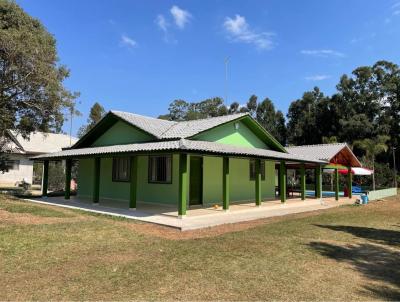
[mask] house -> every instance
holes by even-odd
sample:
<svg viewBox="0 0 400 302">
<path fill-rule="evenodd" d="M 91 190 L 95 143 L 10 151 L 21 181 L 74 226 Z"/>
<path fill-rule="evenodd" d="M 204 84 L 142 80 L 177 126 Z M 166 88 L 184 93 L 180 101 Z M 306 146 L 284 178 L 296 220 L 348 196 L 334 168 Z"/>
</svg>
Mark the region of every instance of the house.
<svg viewBox="0 0 400 302">
<path fill-rule="evenodd" d="M 259 205 L 264 201 L 276 199 L 275 175 L 277 170 L 279 198 L 282 202 L 286 202 L 286 169 L 301 169 L 301 198 L 305 200 L 305 169 L 313 169 L 316 174 L 315 196 L 320 198 L 322 193 L 322 169 L 330 163 L 325 159 L 321 160 L 311 154 L 296 154 L 288 152 L 279 142 L 248 114 L 244 113 L 191 121 L 176 122 L 163 120 L 120 111 L 110 111 L 90 131 L 67 150 L 37 156 L 34 160 L 43 160 L 44 167 L 43 196 L 47 195 L 48 167 L 50 160 L 66 160 L 65 198 L 70 199 L 70 187 L 71 169 L 73 161 L 79 161 L 77 198 L 88 199 L 96 204 L 105 200 L 112 203 L 123 203 L 128 208 L 135 209 L 144 204 L 155 204 L 168 205 L 176 209 L 180 216 L 184 216 L 188 207 L 220 205 L 227 211 L 231 203 L 254 202 Z"/>
<path fill-rule="evenodd" d="M 31 157 L 52 152 L 57 152 L 62 150 L 62 148 L 69 147 L 77 141 L 77 139 L 68 135 L 62 134 L 49 133 L 39 132 L 31 133 L 27 139 L 24 138 L 19 134 L 14 131 L 7 131 L 7 135 L 10 141 L 3 147 L 9 154 L 7 157 L 8 172 L 0 173 L 0 186 L 14 186 L 15 184 L 24 180 L 29 184 L 33 184 L 34 168 L 34 160 L 30 159 Z"/>
</svg>

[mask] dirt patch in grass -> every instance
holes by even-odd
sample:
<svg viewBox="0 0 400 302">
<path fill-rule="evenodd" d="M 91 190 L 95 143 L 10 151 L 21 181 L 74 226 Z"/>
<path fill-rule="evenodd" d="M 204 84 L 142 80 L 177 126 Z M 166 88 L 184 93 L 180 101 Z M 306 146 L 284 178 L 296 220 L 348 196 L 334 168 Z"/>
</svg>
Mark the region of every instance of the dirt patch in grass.
<svg viewBox="0 0 400 302">
<path fill-rule="evenodd" d="M 233 232 L 238 232 L 264 225 L 278 222 L 290 219 L 299 219 L 309 217 L 317 216 L 325 212 L 325 209 L 313 211 L 266 218 L 230 224 L 226 224 L 202 229 L 197 230 L 181 231 L 175 228 L 141 222 L 133 224 L 129 222 L 115 222 L 120 224 L 141 234 L 159 237 L 162 238 L 174 240 L 187 240 L 199 238 L 214 237 Z M 367 205 L 363 205 L 363 207 L 377 211 L 381 210 L 386 211 L 396 210 L 400 209 L 400 202 L 393 198 L 391 199 L 376 201 Z M 341 211 L 344 213 L 353 211 L 355 207 L 360 207 L 362 206 L 345 205 L 335 210 Z M 383 205 L 384 209 L 380 209 Z"/>
</svg>

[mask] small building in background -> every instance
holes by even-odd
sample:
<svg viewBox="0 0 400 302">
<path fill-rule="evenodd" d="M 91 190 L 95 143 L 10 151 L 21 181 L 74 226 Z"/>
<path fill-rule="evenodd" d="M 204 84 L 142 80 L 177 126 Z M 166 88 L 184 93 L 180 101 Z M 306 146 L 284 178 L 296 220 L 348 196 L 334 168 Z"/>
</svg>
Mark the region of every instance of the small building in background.
<svg viewBox="0 0 400 302">
<path fill-rule="evenodd" d="M 69 147 L 77 141 L 77 138 L 64 134 L 60 134 L 39 132 L 31 133 L 29 139 L 25 139 L 19 134 L 13 131 L 8 131 L 7 134 L 10 141 L 2 148 L 8 153 L 7 158 L 8 172 L 2 173 L 0 171 L 0 187 L 15 186 L 23 182 L 30 184 L 41 184 L 42 174 L 42 163 L 35 163 L 30 157 L 43 154 L 60 151 L 64 148 Z"/>
</svg>

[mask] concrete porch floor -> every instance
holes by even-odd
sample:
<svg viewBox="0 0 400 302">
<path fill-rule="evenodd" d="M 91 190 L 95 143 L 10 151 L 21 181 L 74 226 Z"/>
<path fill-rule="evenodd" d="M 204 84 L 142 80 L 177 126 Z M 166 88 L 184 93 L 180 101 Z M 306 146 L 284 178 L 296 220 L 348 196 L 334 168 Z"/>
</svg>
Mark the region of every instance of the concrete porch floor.
<svg viewBox="0 0 400 302">
<path fill-rule="evenodd" d="M 24 199 L 31 202 L 81 210 L 86 211 L 125 218 L 177 228 L 183 231 L 203 228 L 226 224 L 234 223 L 284 215 L 299 213 L 331 208 L 346 204 L 353 204 L 357 198 L 340 198 L 338 202 L 333 198 L 315 199 L 311 198 L 303 201 L 299 198 L 291 198 L 284 204 L 277 200 L 264 201 L 261 206 L 257 206 L 253 203 L 231 204 L 229 211 L 225 211 L 220 207 L 216 209 L 212 208 L 191 208 L 187 211 L 187 215 L 183 219 L 179 219 L 176 209 L 172 207 L 140 203 L 137 210 L 130 210 L 126 208 L 119 207 L 114 202 L 111 208 L 107 202 L 102 202 L 98 205 L 95 205 L 89 201 L 72 196 L 70 200 L 66 200 L 62 197 L 53 197 L 33 199 Z"/>
</svg>

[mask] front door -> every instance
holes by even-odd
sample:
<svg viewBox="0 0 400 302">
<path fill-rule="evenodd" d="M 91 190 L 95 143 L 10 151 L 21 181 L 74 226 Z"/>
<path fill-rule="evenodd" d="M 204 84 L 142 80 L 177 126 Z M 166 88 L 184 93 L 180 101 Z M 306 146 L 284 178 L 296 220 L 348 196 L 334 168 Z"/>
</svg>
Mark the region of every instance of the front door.
<svg viewBox="0 0 400 302">
<path fill-rule="evenodd" d="M 201 205 L 202 203 L 202 184 L 203 172 L 202 174 L 203 168 L 203 158 L 198 156 L 191 156 L 190 159 L 190 175 L 189 198 L 189 204 L 192 205 Z"/>
</svg>

